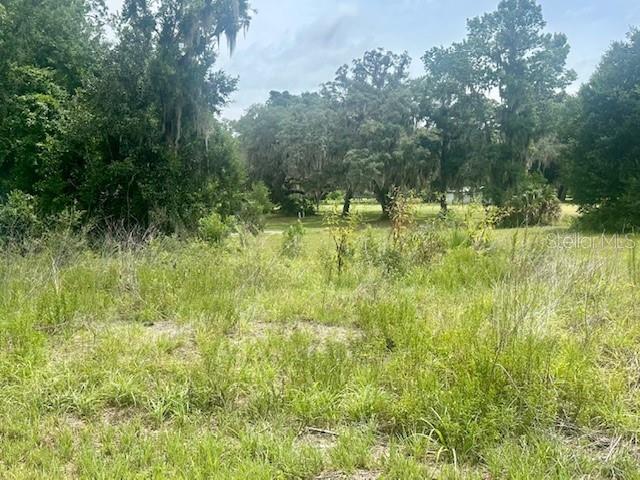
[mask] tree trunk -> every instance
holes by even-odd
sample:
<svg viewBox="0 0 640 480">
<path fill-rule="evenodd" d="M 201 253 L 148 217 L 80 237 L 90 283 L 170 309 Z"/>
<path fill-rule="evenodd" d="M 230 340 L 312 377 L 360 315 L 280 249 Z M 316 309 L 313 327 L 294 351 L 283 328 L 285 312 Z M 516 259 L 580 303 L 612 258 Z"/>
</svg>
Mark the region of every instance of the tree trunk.
<svg viewBox="0 0 640 480">
<path fill-rule="evenodd" d="M 441 210 L 441 214 L 442 216 L 446 216 L 448 212 L 448 208 L 447 195 L 446 193 L 442 193 L 442 194 L 439 201 Z"/>
<path fill-rule="evenodd" d="M 374 192 L 376 199 L 382 208 L 382 212 L 383 218 L 389 218 L 390 214 L 389 210 L 390 208 L 390 204 L 389 189 L 381 187 L 376 184 L 374 187 Z"/>
<path fill-rule="evenodd" d="M 351 203 L 353 198 L 353 190 L 350 188 L 348 188 L 345 194 L 344 199 L 342 214 L 342 215 L 346 217 L 350 214 Z"/>
<path fill-rule="evenodd" d="M 442 146 L 440 154 L 439 188 L 441 193 L 439 201 L 441 210 L 441 215 L 446 216 L 448 212 L 447 192 L 448 188 L 447 176 L 448 164 L 448 154 L 450 142 L 449 136 L 445 135 L 442 140 Z"/>
<path fill-rule="evenodd" d="M 561 202 L 565 202 L 566 201 L 567 193 L 567 189 L 565 185 L 560 185 L 557 190 L 557 194 L 559 199 Z"/>
</svg>

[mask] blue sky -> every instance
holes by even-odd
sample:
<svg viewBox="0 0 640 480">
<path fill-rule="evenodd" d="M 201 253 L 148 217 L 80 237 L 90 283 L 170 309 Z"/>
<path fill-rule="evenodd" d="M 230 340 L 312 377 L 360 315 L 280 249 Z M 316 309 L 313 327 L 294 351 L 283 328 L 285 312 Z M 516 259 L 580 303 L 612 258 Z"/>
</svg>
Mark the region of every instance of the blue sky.
<svg viewBox="0 0 640 480">
<path fill-rule="evenodd" d="M 238 118 L 249 105 L 266 100 L 269 90 L 288 90 L 295 93 L 316 89 L 321 83 L 331 79 L 336 69 L 369 49 L 380 47 L 400 52 L 406 50 L 413 58 L 412 71 L 416 77 L 421 71 L 420 56 L 433 45 L 446 45 L 464 38 L 466 19 L 494 9 L 499 0 L 254 0 L 250 3 L 257 12 L 246 36 L 239 39 L 237 50 L 232 57 L 222 51 L 219 66 L 229 73 L 240 77 L 239 91 L 233 96 L 233 103 L 222 114 L 228 118 Z M 549 31 L 566 33 L 572 48 L 568 64 L 578 73 L 579 79 L 574 88 L 589 78 L 600 58 L 612 41 L 622 39 L 632 26 L 640 26 L 640 0 L 541 0 Z M 106 0 L 112 9 L 118 9 L 123 0 Z"/>
</svg>

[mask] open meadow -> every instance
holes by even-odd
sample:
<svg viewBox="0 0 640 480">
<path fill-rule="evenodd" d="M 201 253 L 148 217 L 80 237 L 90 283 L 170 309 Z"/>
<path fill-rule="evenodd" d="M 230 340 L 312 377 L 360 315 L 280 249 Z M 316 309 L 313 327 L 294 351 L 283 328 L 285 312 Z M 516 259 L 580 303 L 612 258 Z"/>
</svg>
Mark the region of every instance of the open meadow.
<svg viewBox="0 0 640 480">
<path fill-rule="evenodd" d="M 640 480 L 640 9 L 638 0 L 457 0 L 306 0 L 0 0 L 0 480 Z"/>
<path fill-rule="evenodd" d="M 459 223 L 443 225 L 436 221 L 437 206 L 420 206 L 414 223 L 396 237 L 370 206 L 355 206 L 362 224 L 328 228 L 319 217 L 307 218 L 297 233 L 280 233 L 295 221 L 271 217 L 263 235 L 231 238 L 219 246 L 159 237 L 142 244 L 114 240 L 90 247 L 69 238 L 42 246 L 26 256 L 4 251 L 0 261 L 0 477 L 8 479 L 51 478 L 122 479 L 136 478 L 303 479 L 425 479 L 640 478 L 640 258 L 635 237 L 587 236 L 568 230 L 572 208 L 566 207 L 562 227 L 493 230 L 471 220 L 464 207 L 456 210 Z M 344 232 L 348 247 L 338 270 L 336 240 Z"/>
</svg>

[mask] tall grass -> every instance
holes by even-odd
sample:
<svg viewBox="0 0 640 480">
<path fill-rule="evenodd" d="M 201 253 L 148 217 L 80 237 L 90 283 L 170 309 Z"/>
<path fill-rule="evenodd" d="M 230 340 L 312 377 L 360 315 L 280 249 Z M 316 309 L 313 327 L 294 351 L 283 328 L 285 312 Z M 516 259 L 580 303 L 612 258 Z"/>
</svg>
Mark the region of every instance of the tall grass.
<svg viewBox="0 0 640 480">
<path fill-rule="evenodd" d="M 60 262 L 55 246 L 27 255 L 5 252 L 0 261 L 0 478 L 339 478 L 339 474 L 378 478 L 639 478 L 640 330 L 637 289 L 634 252 L 628 265 L 617 250 L 552 249 L 547 230 L 493 232 L 477 243 L 465 228 L 429 230 L 428 243 L 437 253 L 415 262 L 410 246 L 402 250 L 410 260 L 392 271 L 381 253 L 394 244 L 385 229 L 353 232 L 352 253 L 338 275 L 327 275 L 326 258 L 334 260 L 335 245 L 326 230 L 318 229 L 296 240 L 296 255 L 283 255 L 280 236 L 262 237 L 247 245 L 233 239 L 219 246 L 157 238 L 90 249 L 81 243 Z"/>
</svg>

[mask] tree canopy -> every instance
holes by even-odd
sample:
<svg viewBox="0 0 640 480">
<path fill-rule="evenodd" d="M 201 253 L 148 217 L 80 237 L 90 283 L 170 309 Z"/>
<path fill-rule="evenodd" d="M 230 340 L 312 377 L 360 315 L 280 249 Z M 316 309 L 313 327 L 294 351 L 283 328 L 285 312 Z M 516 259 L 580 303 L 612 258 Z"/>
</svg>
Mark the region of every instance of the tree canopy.
<svg viewBox="0 0 640 480">
<path fill-rule="evenodd" d="M 247 206 L 259 180 L 269 188 L 271 200 L 290 214 L 312 213 L 329 194 L 340 191 L 344 197 L 343 214 L 348 215 L 353 197 L 364 195 L 375 198 L 386 215 L 393 192 L 410 190 L 440 202 L 444 214 L 447 210 L 447 191 L 482 191 L 483 200 L 504 207 L 534 191 L 539 198 L 572 197 L 592 218 L 611 219 L 618 229 L 638 225 L 638 87 L 640 83 L 637 29 L 611 47 L 590 82 L 575 97 L 566 91 L 577 75 L 566 67 L 569 45 L 565 34 L 548 32 L 541 6 L 534 0 L 501 0 L 495 10 L 467 21 L 467 35 L 448 46 L 425 47 L 422 76 L 410 78 L 410 55 L 377 48 L 342 66 L 315 92 L 294 93 L 273 91 L 264 104 L 252 106 L 239 121 L 224 123 L 217 118 L 238 86 L 238 79 L 216 69 L 220 48 L 234 49 L 238 33 L 248 28 L 254 13 L 247 0 L 126 0 L 117 17 L 108 16 L 103 0 L 4 0 L 0 6 L 0 202 L 17 190 L 38 202 L 38 213 L 51 216 L 73 208 L 99 223 L 122 222 L 128 225 L 155 225 L 167 231 L 194 228 L 205 215 L 232 216 Z"/>
<path fill-rule="evenodd" d="M 37 196 L 44 210 L 55 212 L 73 205 L 96 218 L 144 225 L 154 221 L 169 229 L 193 224 L 208 208 L 231 209 L 243 178 L 233 139 L 214 118 L 236 87 L 236 80 L 214 69 L 222 36 L 233 49 L 238 32 L 248 27 L 252 15 L 246 0 L 163 0 L 154 3 L 141 0 L 126 0 L 113 26 L 115 41 L 108 41 L 103 28 L 105 19 L 103 3 L 91 0 L 60 0 L 35 3 L 24 0 L 10 0 L 2 10 L 1 56 L 3 109 L 0 125 L 0 168 L 2 175 L 1 191 L 21 190 Z"/>
<path fill-rule="evenodd" d="M 446 192 L 452 189 L 484 189 L 486 200 L 502 205 L 528 183 L 527 175 L 542 170 L 556 183 L 560 183 L 552 171 L 560 157 L 559 141 L 552 127 L 566 99 L 565 89 L 575 78 L 575 73 L 565 67 L 569 48 L 565 35 L 547 33 L 541 8 L 534 0 L 502 0 L 495 11 L 469 20 L 466 38 L 447 47 L 433 47 L 422 58 L 426 73 L 419 79 L 409 79 L 410 56 L 380 49 L 365 52 L 363 57 L 339 68 L 334 79 L 323 85 L 313 113 L 309 108 L 306 114 L 313 115 L 322 110 L 332 123 L 323 129 L 309 128 L 306 133 L 324 145 L 329 141 L 330 161 L 323 164 L 322 173 L 314 176 L 323 186 L 307 193 L 316 198 L 334 188 L 345 192 L 344 212 L 348 213 L 350 200 L 354 195 L 366 193 L 374 196 L 386 212 L 390 193 L 396 189 L 414 189 L 432 197 L 438 192 L 442 207 L 446 211 Z M 280 114 L 300 118 L 299 100 L 274 106 L 273 97 L 265 107 L 255 107 L 240 122 L 241 141 L 251 165 L 255 167 L 263 162 L 259 157 L 268 153 L 258 148 L 260 136 L 270 132 L 273 138 L 292 138 L 292 132 L 304 129 L 305 122 L 275 122 L 266 118 L 277 109 Z M 277 162 L 265 162 L 267 169 L 253 168 L 261 179 L 278 174 L 280 183 L 299 161 L 285 151 L 285 143 L 270 142 L 269 153 L 279 152 Z M 300 193 L 307 194 L 306 186 L 299 181 Z M 324 150 L 314 146 L 315 154 Z"/>
<path fill-rule="evenodd" d="M 581 89 L 571 130 L 574 135 L 574 146 L 567 178 L 575 201 L 588 213 L 595 224 L 605 228 L 620 230 L 637 228 L 640 224 L 640 31 L 633 30 L 626 41 L 614 43 L 605 55 L 592 79 Z"/>
</svg>

